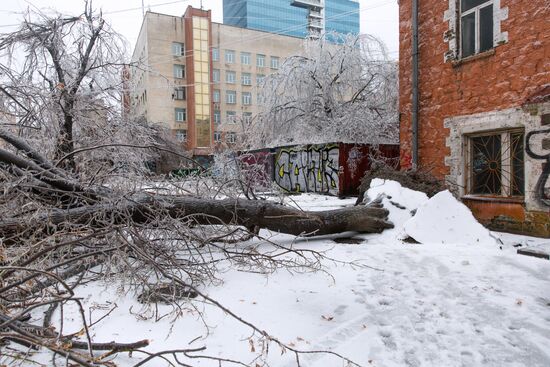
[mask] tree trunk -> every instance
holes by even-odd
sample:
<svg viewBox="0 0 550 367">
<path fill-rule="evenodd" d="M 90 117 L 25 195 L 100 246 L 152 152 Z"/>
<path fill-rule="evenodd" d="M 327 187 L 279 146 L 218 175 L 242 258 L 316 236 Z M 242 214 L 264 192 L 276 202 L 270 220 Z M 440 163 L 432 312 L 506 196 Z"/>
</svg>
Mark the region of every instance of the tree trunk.
<svg viewBox="0 0 550 367">
<path fill-rule="evenodd" d="M 129 220 L 136 224 L 151 223 L 157 220 L 159 216 L 165 215 L 175 219 L 190 220 L 190 224 L 211 225 L 240 225 L 249 228 L 262 228 L 287 234 L 309 236 L 330 234 L 348 231 L 379 233 L 385 229 L 393 227 L 392 223 L 387 221 L 388 210 L 382 208 L 361 206 L 324 211 L 304 211 L 267 201 L 236 199 L 215 200 L 192 197 L 143 195 L 125 200 L 121 203 L 109 203 L 84 206 L 67 210 L 59 210 L 36 215 L 34 223 L 41 223 L 47 232 L 75 224 L 86 225 L 95 228 L 101 228 L 105 223 L 114 224 L 125 223 Z M 14 219 L 7 219 L 0 222 L 0 236 L 7 236 L 25 231 L 30 227 L 28 220 Z"/>
</svg>

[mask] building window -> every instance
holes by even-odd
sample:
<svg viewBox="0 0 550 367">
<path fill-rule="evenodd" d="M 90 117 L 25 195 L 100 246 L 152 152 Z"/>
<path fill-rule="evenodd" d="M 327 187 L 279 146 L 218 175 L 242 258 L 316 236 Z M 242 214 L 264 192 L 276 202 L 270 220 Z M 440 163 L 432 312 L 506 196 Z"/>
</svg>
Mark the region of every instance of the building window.
<svg viewBox="0 0 550 367">
<path fill-rule="evenodd" d="M 230 64 L 234 63 L 235 59 L 235 52 L 232 50 L 225 50 L 225 62 Z"/>
<path fill-rule="evenodd" d="M 172 55 L 175 56 L 184 56 L 185 52 L 185 47 L 183 43 L 173 42 L 172 45 Z"/>
<path fill-rule="evenodd" d="M 217 48 L 212 48 L 212 60 L 215 61 L 219 61 L 219 49 Z"/>
<path fill-rule="evenodd" d="M 236 142 L 236 133 L 234 132 L 229 132 L 227 133 L 226 134 L 226 142 L 232 144 Z"/>
<path fill-rule="evenodd" d="M 221 132 L 219 131 L 214 131 L 214 141 L 217 143 L 221 142 Z"/>
<path fill-rule="evenodd" d="M 242 104 L 245 105 L 250 105 L 251 103 L 252 96 L 250 92 L 242 92 Z"/>
<path fill-rule="evenodd" d="M 244 112 L 243 115 L 243 122 L 246 124 L 250 124 L 252 121 L 252 113 L 250 112 Z"/>
<path fill-rule="evenodd" d="M 460 32 L 461 56 L 464 58 L 493 48 L 493 0 L 460 0 L 460 24 L 461 34 Z"/>
<path fill-rule="evenodd" d="M 251 84 L 251 74 L 249 73 L 242 73 L 241 79 L 242 83 L 242 85 L 250 86 Z"/>
<path fill-rule="evenodd" d="M 256 58 L 257 64 L 256 62 L 257 67 L 264 67 L 265 65 L 265 55 L 259 54 L 258 55 L 257 53 Z"/>
<path fill-rule="evenodd" d="M 214 110 L 214 123 L 219 124 L 221 123 L 221 115 L 220 110 Z"/>
<path fill-rule="evenodd" d="M 226 82 L 230 84 L 234 84 L 235 82 L 236 76 L 236 72 L 232 71 L 226 71 Z"/>
<path fill-rule="evenodd" d="M 186 98 L 186 91 L 185 87 L 176 87 L 174 90 L 173 98 L 176 100 L 185 100 Z"/>
<path fill-rule="evenodd" d="M 475 195 L 512 196 L 524 196 L 525 191 L 524 162 L 524 135 L 523 131 L 513 130 L 511 131 L 502 131 L 469 137 L 470 166 L 468 183 L 469 193 Z"/>
<path fill-rule="evenodd" d="M 246 65 L 250 65 L 251 55 L 250 53 L 246 52 L 241 52 L 241 64 Z"/>
<path fill-rule="evenodd" d="M 186 109 L 180 108 L 176 108 L 175 111 L 175 120 L 178 122 L 185 122 L 186 120 Z"/>
<path fill-rule="evenodd" d="M 213 69 L 213 82 L 218 83 L 220 82 L 220 70 L 218 69 Z"/>
<path fill-rule="evenodd" d="M 184 65 L 175 64 L 174 66 L 173 64 L 173 74 L 174 78 L 181 79 L 185 77 L 185 69 Z"/>
<path fill-rule="evenodd" d="M 236 91 L 226 91 L 226 103 L 229 104 L 235 104 L 236 102 Z"/>
<path fill-rule="evenodd" d="M 256 79 L 256 81 L 257 85 L 261 85 L 263 83 L 265 79 L 265 75 L 263 74 L 257 74 Z"/>
<path fill-rule="evenodd" d="M 270 63 L 271 69 L 278 69 L 279 67 L 279 57 L 274 57 L 273 55 L 270 59 Z"/>
<path fill-rule="evenodd" d="M 176 130 L 176 140 L 179 142 L 186 142 L 187 140 L 187 130 Z"/>
<path fill-rule="evenodd" d="M 231 124 L 235 124 L 236 122 L 236 112 L 234 111 L 227 111 L 226 114 L 226 122 Z"/>
<path fill-rule="evenodd" d="M 220 91 L 218 90 L 214 90 L 213 93 L 213 102 L 215 103 L 219 103 L 220 101 Z"/>
</svg>

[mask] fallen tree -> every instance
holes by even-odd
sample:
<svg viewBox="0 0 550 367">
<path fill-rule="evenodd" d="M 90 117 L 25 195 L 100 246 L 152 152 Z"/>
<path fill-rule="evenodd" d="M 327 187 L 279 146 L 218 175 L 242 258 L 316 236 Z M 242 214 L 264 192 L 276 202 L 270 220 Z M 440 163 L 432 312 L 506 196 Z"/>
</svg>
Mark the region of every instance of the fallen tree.
<svg viewBox="0 0 550 367">
<path fill-rule="evenodd" d="M 99 359 L 93 351 L 105 351 L 99 361 L 115 353 L 141 350 L 148 341 L 96 343 L 89 335 L 86 317 L 81 318 L 87 340 L 79 340 L 78 335 L 64 335 L 52 330 L 51 321 L 56 308 L 60 305 L 73 302 L 80 305 L 72 290 L 80 284 L 104 276 L 123 274 L 123 279 L 135 292 L 140 302 L 172 302 L 180 306 L 189 297 L 199 297 L 219 307 L 224 308 L 200 289 L 215 280 L 218 265 L 224 260 L 255 271 L 270 272 L 281 267 L 296 271 L 320 269 L 319 260 L 325 256 L 312 250 L 297 249 L 272 243 L 278 252 L 265 254 L 256 248 L 260 245 L 241 245 L 242 241 L 255 237 L 265 243 L 271 242 L 260 234 L 260 229 L 306 237 L 351 231 L 377 233 L 393 226 L 387 219 L 388 211 L 376 205 L 352 207 L 318 212 L 305 211 L 266 199 L 248 200 L 236 196 L 217 199 L 220 189 L 218 183 L 213 195 L 187 190 L 168 194 L 143 184 L 128 186 L 128 182 L 109 185 L 100 185 L 82 181 L 76 174 L 49 160 L 23 139 L 3 129 L 0 136 L 10 148 L 0 150 L 0 170 L 4 194 L 1 202 L 3 215 L 0 222 L 0 344 L 13 343 L 29 348 L 44 348 L 86 367 Z M 35 308 L 48 308 L 42 325 L 38 326 L 21 321 Z M 268 340 L 296 353 L 301 353 L 243 320 L 238 319 Z M 301 255 L 295 259 L 283 259 L 280 254 L 295 253 Z M 187 357 L 203 349 L 178 351 Z M 224 309 L 236 318 L 236 314 Z M 78 350 L 88 350 L 87 354 Z"/>
<path fill-rule="evenodd" d="M 126 352 L 145 355 L 135 366 L 160 358 L 172 365 L 192 365 L 197 358 L 205 358 L 223 365 L 265 365 L 270 343 L 295 354 L 298 365 L 301 353 L 326 353 L 356 365 L 344 357 L 330 351 L 302 351 L 252 324 L 208 295 L 208 286 L 220 284 L 219 273 L 229 267 L 257 273 L 270 273 L 282 268 L 292 272 L 319 271 L 327 255 L 305 245 L 281 244 L 271 240 L 271 232 L 281 232 L 304 237 L 348 231 L 379 232 L 392 226 L 387 220 L 387 211 L 375 205 L 318 212 L 307 212 L 255 195 L 248 182 L 237 177 L 219 179 L 209 176 L 178 182 L 151 182 L 143 167 L 158 151 L 187 159 L 182 153 L 171 152 L 153 136 L 157 130 L 146 124 L 120 118 L 117 101 L 122 67 L 121 42 L 99 13 L 94 13 L 86 1 L 85 12 L 79 16 L 29 14 L 18 31 L 0 37 L 0 54 L 13 61 L 0 65 L 0 109 L 7 114 L 0 114 L 0 220 L 0 364 L 41 364 L 32 352 L 37 349 L 49 351 L 48 365 L 73 363 L 81 366 L 113 365 L 112 354 Z M 97 323 L 110 316 L 111 310 L 92 322 L 75 290 L 86 282 L 118 283 L 145 307 L 143 311 L 132 311 L 138 318 L 162 318 L 155 302 L 170 303 L 174 319 L 182 315 L 184 310 L 197 310 L 192 298 L 220 309 L 251 330 L 251 334 L 264 345 L 254 362 L 249 364 L 203 354 L 206 346 L 147 353 L 147 340 L 95 341 L 93 330 Z M 79 332 L 69 333 L 62 327 L 67 323 L 64 308 L 77 307 Z M 16 62 L 19 55 L 25 55 L 25 63 Z M 15 122 L 5 121 L 8 114 L 13 114 Z"/>
</svg>

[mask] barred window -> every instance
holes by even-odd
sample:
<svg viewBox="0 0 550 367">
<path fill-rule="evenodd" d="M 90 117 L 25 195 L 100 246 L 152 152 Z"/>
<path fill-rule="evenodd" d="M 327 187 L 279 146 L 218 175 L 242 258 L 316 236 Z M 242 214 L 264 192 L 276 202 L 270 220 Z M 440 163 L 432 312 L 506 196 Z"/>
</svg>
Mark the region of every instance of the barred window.
<svg viewBox="0 0 550 367">
<path fill-rule="evenodd" d="M 509 130 L 471 136 L 469 137 L 470 163 L 468 186 L 470 194 L 511 197 L 516 196 L 524 196 L 525 192 L 524 153 L 524 133 L 520 130 Z"/>
</svg>

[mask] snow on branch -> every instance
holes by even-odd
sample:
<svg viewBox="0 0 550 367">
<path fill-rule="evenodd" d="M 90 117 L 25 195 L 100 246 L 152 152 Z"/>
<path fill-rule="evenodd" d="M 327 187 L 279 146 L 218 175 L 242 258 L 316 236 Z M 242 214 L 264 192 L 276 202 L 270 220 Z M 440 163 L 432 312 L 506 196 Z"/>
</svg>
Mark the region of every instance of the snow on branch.
<svg viewBox="0 0 550 367">
<path fill-rule="evenodd" d="M 329 34 L 323 39 L 305 41 L 303 54 L 288 57 L 279 70 L 266 78 L 260 91 L 259 102 L 263 109 L 247 131 L 246 145 L 251 148 L 259 148 L 295 144 L 308 144 L 334 142 L 379 144 L 386 143 L 398 142 L 397 82 L 397 63 L 388 59 L 385 48 L 381 41 L 370 35 L 348 36 Z"/>
</svg>

